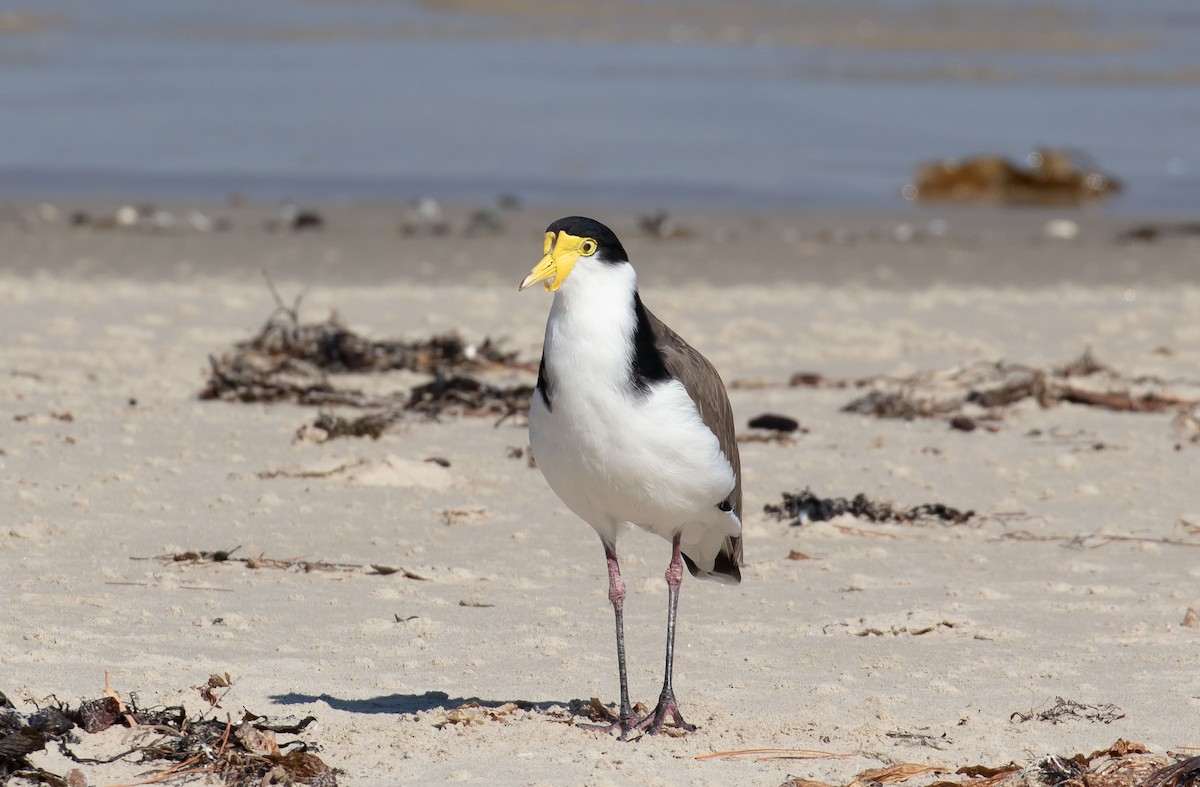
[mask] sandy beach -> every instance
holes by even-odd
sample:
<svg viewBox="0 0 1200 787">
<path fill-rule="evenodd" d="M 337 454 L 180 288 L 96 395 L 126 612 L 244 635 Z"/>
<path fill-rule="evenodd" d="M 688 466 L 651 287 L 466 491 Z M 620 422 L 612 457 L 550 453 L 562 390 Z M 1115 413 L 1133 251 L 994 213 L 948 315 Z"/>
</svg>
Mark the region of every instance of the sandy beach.
<svg viewBox="0 0 1200 787">
<path fill-rule="evenodd" d="M 451 208 L 447 235 L 400 234 L 398 205 L 322 205 L 319 231 L 266 231 L 275 206 L 197 206 L 230 221 L 229 231 L 72 228 L 68 214 L 108 215 L 117 205 L 57 202 L 53 211 L 23 202 L 0 208 L 0 442 L 0 689 L 23 714 L 56 699 L 72 705 L 102 695 L 106 676 L 121 698 L 239 720 L 246 711 L 284 721 L 316 718 L 301 734 L 345 784 L 783 784 L 790 776 L 844 786 L 865 770 L 906 762 L 947 767 L 909 782 L 964 781 L 953 769 L 1091 752 L 1124 738 L 1162 754 L 1200 745 L 1200 628 L 1183 624 L 1189 608 L 1200 608 L 1200 407 L 1200 286 L 1200 239 L 1164 233 L 1150 241 L 1121 238 L 1144 221 L 1083 213 L 916 210 L 877 215 L 679 214 L 680 238 L 653 237 L 622 212 L 520 208 L 503 214 L 503 231 L 463 236 L 467 209 Z M 614 227 L 638 268 L 645 303 L 711 359 L 726 380 L 740 429 L 746 505 L 744 582 L 735 589 L 684 579 L 675 688 L 696 733 L 626 742 L 578 728 L 571 706 L 615 702 L 617 679 L 603 553 L 593 531 L 564 508 L 529 461 L 522 417 L 404 414 L 379 436 L 318 440 L 311 426 L 322 408 L 291 403 L 201 401 L 211 358 L 256 334 L 277 307 L 262 272 L 307 323 L 336 316 L 362 337 L 420 339 L 455 330 L 468 342 L 499 341 L 525 365 L 477 371 L 495 385 L 533 384 L 550 296 L 515 288 L 540 254 L 542 228 L 565 212 L 589 213 Z M 996 379 L 998 362 L 1052 373 L 1088 351 L 1106 369 L 1056 384 L 1168 403 L 1139 413 L 1077 401 L 978 405 L 907 420 L 841 411 L 871 389 L 947 402 Z M 634 700 L 653 705 L 661 677 L 668 543 L 636 532 L 623 543 L 630 678 Z M 937 503 L 975 514 L 967 521 L 870 522 L 848 515 L 797 526 L 762 509 L 806 488 L 822 498 L 866 496 L 902 508 Z M 135 782 L 166 766 L 135 761 L 77 766 L 52 748 L 29 758 L 56 774 L 80 767 L 94 786 Z M 405 394 L 429 374 L 338 374 L 335 382 L 379 397 Z M 135 746 L 141 734 L 118 724 L 73 746 L 83 756 L 106 758 Z M 745 424 L 765 411 L 795 417 L 803 428 L 787 441 L 770 440 Z M 821 760 L 703 755 L 755 748 L 828 752 Z M 211 709 L 194 687 L 227 672 L 233 683 Z M 174 554 L 234 549 L 237 561 L 172 560 Z M 1043 720 L 1059 697 L 1085 709 Z M 821 375 L 821 385 L 789 385 L 798 372 Z M 971 419 L 972 432 L 950 427 L 951 415 Z M 323 409 L 352 418 L 364 410 L 338 405 Z"/>
</svg>

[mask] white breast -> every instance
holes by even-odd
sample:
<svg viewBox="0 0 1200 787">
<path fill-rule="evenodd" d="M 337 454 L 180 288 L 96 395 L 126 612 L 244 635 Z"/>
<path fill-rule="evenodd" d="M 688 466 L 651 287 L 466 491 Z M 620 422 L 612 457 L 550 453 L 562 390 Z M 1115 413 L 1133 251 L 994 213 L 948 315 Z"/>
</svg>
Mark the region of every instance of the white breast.
<svg viewBox="0 0 1200 787">
<path fill-rule="evenodd" d="M 639 391 L 631 385 L 631 358 L 635 319 L 632 302 L 636 281 L 631 265 L 578 266 L 557 293 L 547 325 L 543 360 L 553 389 L 549 408 L 537 394 L 530 411 L 530 438 L 534 456 L 548 483 L 569 508 L 594 527 L 612 547 L 622 524 L 631 522 L 668 539 L 681 530 L 687 543 L 689 525 L 702 526 L 708 534 L 737 535 L 737 519 L 716 508 L 734 488 L 734 476 L 714 434 L 704 425 L 683 385 L 673 380 L 653 384 L 649 391 Z"/>
</svg>

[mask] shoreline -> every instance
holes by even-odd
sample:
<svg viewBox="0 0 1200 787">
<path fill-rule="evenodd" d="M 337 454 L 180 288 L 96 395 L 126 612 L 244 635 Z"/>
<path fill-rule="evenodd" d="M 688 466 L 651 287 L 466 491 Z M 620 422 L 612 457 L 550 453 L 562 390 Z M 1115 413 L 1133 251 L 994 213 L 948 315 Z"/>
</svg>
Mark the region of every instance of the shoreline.
<svg viewBox="0 0 1200 787">
<path fill-rule="evenodd" d="M 427 197 L 448 205 L 487 205 L 506 198 L 536 209 L 574 203 L 612 210 L 652 211 L 665 209 L 690 213 L 775 215 L 799 213 L 865 215 L 929 209 L 1023 211 L 1060 210 L 1067 213 L 1096 214 L 1116 219 L 1186 220 L 1196 215 L 1186 207 L 1196 187 L 1193 177 L 1183 176 L 1157 184 L 1149 196 L 1137 188 L 1136 177 L 1124 177 L 1126 190 L 1100 201 L 1048 206 L 906 201 L 903 191 L 919 176 L 918 169 L 939 159 L 930 155 L 868 186 L 859 175 L 819 173 L 786 185 L 730 186 L 726 180 L 696 181 L 639 180 L 627 176 L 620 180 L 498 177 L 481 180 L 436 176 L 388 177 L 304 174 L 200 174 L 166 175 L 99 170 L 74 173 L 20 168 L 0 169 L 0 204 L 53 203 L 153 203 L 219 206 L 234 197 L 259 206 L 301 201 L 318 205 L 403 205 Z M 958 154 L 959 160 L 978 155 L 1006 156 L 1020 164 L 1024 155 L 1008 151 L 980 155 L 969 150 Z M 849 181 L 849 192 L 831 188 L 838 179 Z"/>
<path fill-rule="evenodd" d="M 781 283 L 911 290 L 941 285 L 1019 288 L 1067 284 L 1137 288 L 1200 284 L 1200 224 L 1168 218 L 1129 219 L 1086 209 L 921 205 L 880 212 L 631 211 L 571 205 L 567 211 L 601 218 L 625 239 L 644 283 L 655 285 L 683 281 L 723 286 Z M 545 226 L 565 209 L 471 203 L 437 205 L 435 218 L 421 214 L 413 202 L 298 202 L 287 213 L 282 202 L 65 200 L 56 202 L 0 201 L 0 237 L 9 249 L 0 270 L 25 276 L 124 277 L 151 282 L 201 277 L 259 278 L 263 270 L 276 280 L 321 285 L 386 283 L 401 280 L 425 283 L 470 282 L 502 286 L 525 261 L 496 255 L 494 248 L 536 248 Z M 296 230 L 287 225 L 297 211 L 311 212 L 320 226 Z M 117 224 L 119 211 L 133 212 L 136 205 L 142 212 L 131 225 Z M 83 215 L 87 225 L 72 226 Z"/>
</svg>

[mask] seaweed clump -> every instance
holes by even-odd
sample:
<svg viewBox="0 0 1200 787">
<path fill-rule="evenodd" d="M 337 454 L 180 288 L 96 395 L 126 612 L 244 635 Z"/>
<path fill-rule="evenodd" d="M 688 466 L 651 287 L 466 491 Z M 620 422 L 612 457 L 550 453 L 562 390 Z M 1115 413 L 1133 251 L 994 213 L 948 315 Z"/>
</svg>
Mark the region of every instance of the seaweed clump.
<svg viewBox="0 0 1200 787">
<path fill-rule="evenodd" d="M 801 493 L 783 492 L 781 503 L 764 505 L 764 512 L 775 517 L 777 521 L 789 518 L 791 526 L 800 526 L 810 522 L 827 521 L 835 517 L 846 514 L 872 522 L 885 522 L 908 523 L 935 519 L 951 524 L 962 524 L 968 522 L 976 513 L 972 510 L 963 511 L 940 503 L 930 503 L 899 509 L 889 503 L 873 501 L 862 492 L 850 499 L 842 498 L 820 498 L 807 487 Z"/>
<path fill-rule="evenodd" d="M 920 165 L 917 170 L 915 182 L 903 188 L 903 195 L 909 200 L 1010 205 L 1080 205 L 1105 199 L 1121 191 L 1123 187 L 1120 181 L 1103 172 L 1097 167 L 1077 164 L 1078 155 L 1059 149 L 1038 149 L 1028 156 L 1026 168 L 1002 156 L 986 155 L 966 159 L 948 158 Z"/>
<path fill-rule="evenodd" d="M 533 385 L 498 386 L 481 380 L 474 374 L 490 369 L 532 370 L 490 337 L 471 343 L 453 331 L 418 340 L 372 340 L 345 327 L 335 314 L 320 323 L 301 323 L 297 304 L 287 307 L 276 296 L 278 307 L 256 335 L 218 356 L 209 356 L 210 374 L 199 399 L 246 402 L 287 402 L 320 407 L 342 406 L 375 410 L 354 420 L 323 411 L 313 425 L 327 438 L 368 436 L 375 438 L 409 411 L 433 418 L 444 414 L 509 416 L 527 412 Z M 385 373 L 398 371 L 430 375 L 432 380 L 405 393 L 374 395 L 333 382 L 336 375 Z"/>
<path fill-rule="evenodd" d="M 29 715 L 17 711 L 4 695 L 0 693 L 0 786 L 15 778 L 44 784 L 69 785 L 89 783 L 85 773 L 76 768 L 61 776 L 36 765 L 29 757 L 53 744 L 69 760 L 82 765 L 104 765 L 127 759 L 155 768 L 145 783 L 156 783 L 186 777 L 206 777 L 234 787 L 257 787 L 264 784 L 295 784 L 336 787 L 338 774 L 315 753 L 312 745 L 301 740 L 281 742 L 276 735 L 297 735 L 316 719 L 310 716 L 294 724 L 276 724 L 247 710 L 239 721 L 221 720 L 201 714 L 190 715 L 182 705 L 142 709 L 133 698 L 126 703 L 108 686 L 104 695 L 72 707 L 62 702 L 39 708 Z M 103 759 L 78 756 L 72 747 L 80 741 L 75 729 L 92 735 L 117 725 L 143 730 L 133 747 Z M 204 686 L 194 687 L 211 707 L 220 707 L 217 690 L 232 685 L 228 674 L 211 676 Z"/>
<path fill-rule="evenodd" d="M 1167 385 L 1197 385 L 1193 382 L 1125 375 L 1098 361 L 1088 350 L 1078 357 L 1060 366 L 1045 368 L 1002 362 L 983 362 L 946 370 L 921 372 L 905 378 L 873 377 L 853 381 L 854 386 L 872 388 L 840 408 L 844 412 L 888 419 L 948 418 L 954 428 L 971 432 L 975 427 L 974 421 L 962 415 L 965 410 L 975 410 L 983 420 L 997 421 L 1007 409 L 1029 399 L 1043 409 L 1062 403 L 1090 406 L 1113 411 L 1153 413 L 1196 407 L 1198 400 L 1163 392 Z M 797 375 L 791 385 L 812 385 L 808 377 Z M 840 387 L 849 387 L 852 381 L 841 381 Z M 831 387 L 829 381 L 821 380 L 822 386 Z"/>
</svg>

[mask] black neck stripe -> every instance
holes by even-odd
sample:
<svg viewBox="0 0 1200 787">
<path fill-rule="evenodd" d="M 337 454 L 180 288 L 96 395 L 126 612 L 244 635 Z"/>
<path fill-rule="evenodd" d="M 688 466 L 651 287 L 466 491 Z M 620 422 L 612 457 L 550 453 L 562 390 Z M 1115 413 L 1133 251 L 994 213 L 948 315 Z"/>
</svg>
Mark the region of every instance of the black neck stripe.
<svg viewBox="0 0 1200 787">
<path fill-rule="evenodd" d="M 670 378 L 661 352 L 658 347 L 646 310 L 641 301 L 639 295 L 635 290 L 633 298 L 633 304 L 636 317 L 636 325 L 633 340 L 633 352 L 631 362 L 631 376 L 634 387 L 640 391 L 648 390 L 651 383 L 665 380 Z"/>
<path fill-rule="evenodd" d="M 552 410 L 551 398 L 553 393 L 551 381 L 546 372 L 545 356 L 543 355 L 539 367 L 538 378 L 536 388 L 539 391 L 547 410 Z"/>
</svg>

